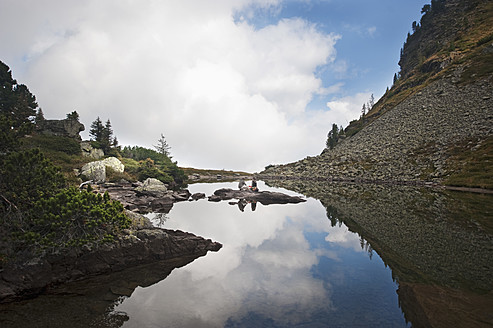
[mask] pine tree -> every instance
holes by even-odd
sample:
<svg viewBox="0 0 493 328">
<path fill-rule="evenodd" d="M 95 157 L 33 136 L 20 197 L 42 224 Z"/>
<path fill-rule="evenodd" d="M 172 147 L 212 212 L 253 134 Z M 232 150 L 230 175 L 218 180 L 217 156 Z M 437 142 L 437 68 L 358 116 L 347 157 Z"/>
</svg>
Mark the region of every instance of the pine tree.
<svg viewBox="0 0 493 328">
<path fill-rule="evenodd" d="M 170 156 L 170 152 L 171 148 L 167 142 L 163 134 L 161 132 L 161 136 L 159 140 L 158 141 L 158 145 L 153 146 L 156 150 L 157 151 L 162 154 L 169 158 L 171 158 Z"/>
<path fill-rule="evenodd" d="M 36 113 L 37 104 L 34 96 L 25 85 L 19 84 L 13 79 L 10 69 L 7 65 L 0 61 L 0 153 L 14 150 L 18 147 L 20 138 L 31 132 L 34 126 L 32 120 Z"/>
<path fill-rule="evenodd" d="M 105 153 L 108 153 L 110 149 L 113 144 L 113 132 L 110 120 L 108 119 L 105 124 L 105 125 L 102 129 L 101 138 L 100 143 L 101 147 Z"/>
<path fill-rule="evenodd" d="M 99 143 L 101 142 L 103 134 L 103 131 L 104 127 L 100 118 L 98 116 L 96 120 L 92 122 L 89 133 L 90 137 L 91 135 L 91 140 L 93 140 Z"/>
<path fill-rule="evenodd" d="M 77 111 L 74 111 L 66 115 L 66 118 L 70 120 L 74 120 L 78 122 L 79 120 L 79 113 L 78 115 Z"/>
<path fill-rule="evenodd" d="M 328 137 L 326 143 L 327 148 L 332 149 L 333 149 L 339 138 L 339 129 L 337 125 L 337 124 L 334 123 L 332 126 L 332 130 L 328 133 Z"/>
<path fill-rule="evenodd" d="M 43 121 L 45 120 L 44 114 L 41 108 L 39 108 L 36 114 L 35 119 L 36 124 L 38 124 Z"/>
</svg>

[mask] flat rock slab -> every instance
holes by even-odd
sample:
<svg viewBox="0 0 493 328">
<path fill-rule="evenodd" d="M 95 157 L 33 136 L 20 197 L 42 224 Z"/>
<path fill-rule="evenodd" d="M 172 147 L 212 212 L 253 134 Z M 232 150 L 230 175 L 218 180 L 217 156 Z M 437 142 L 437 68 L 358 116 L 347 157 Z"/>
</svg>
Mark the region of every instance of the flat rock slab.
<svg viewBox="0 0 493 328">
<path fill-rule="evenodd" d="M 249 190 L 235 190 L 226 188 L 222 188 L 215 191 L 213 195 L 209 197 L 209 201 L 218 201 L 234 199 L 244 199 L 248 201 L 253 201 L 261 203 L 262 205 L 279 204 L 284 204 L 305 202 L 306 200 L 304 198 L 297 196 L 292 196 L 278 192 L 262 191 L 256 192 Z"/>
<path fill-rule="evenodd" d="M 75 248 L 58 253 L 34 259 L 26 263 L 13 264 L 4 267 L 0 274 L 0 303 L 9 302 L 32 297 L 44 292 L 49 287 L 72 281 L 82 280 L 84 278 L 116 272 L 129 268 L 165 260 L 185 258 L 190 261 L 194 259 L 205 255 L 209 251 L 217 251 L 222 247 L 220 243 L 178 230 L 170 230 L 151 227 L 147 224 L 144 228 L 126 231 L 127 234 L 122 234 L 114 243 L 105 243 L 91 247 Z"/>
</svg>

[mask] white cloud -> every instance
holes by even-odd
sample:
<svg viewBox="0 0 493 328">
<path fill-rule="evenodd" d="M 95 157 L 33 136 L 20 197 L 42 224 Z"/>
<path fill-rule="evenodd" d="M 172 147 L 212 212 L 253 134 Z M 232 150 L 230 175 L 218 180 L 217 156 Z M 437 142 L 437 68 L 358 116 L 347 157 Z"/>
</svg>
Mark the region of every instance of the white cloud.
<svg viewBox="0 0 493 328">
<path fill-rule="evenodd" d="M 244 21 L 234 22 L 235 9 L 253 7 L 271 9 L 280 7 L 281 1 L 223 1 L 137 2 L 113 2 L 87 1 L 83 6 L 77 1 L 9 1 L 0 18 L 16 17 L 16 24 L 25 28 L 0 33 L 0 40 L 5 46 L 0 55 L 14 71 L 23 75 L 17 79 L 28 86 L 35 95 L 46 116 L 50 118 L 63 118 L 67 113 L 77 109 L 87 130 L 94 118 L 110 119 L 115 133 L 121 144 L 151 147 L 163 132 L 166 137 L 175 160 L 185 166 L 236 169 L 256 171 L 271 163 L 284 163 L 319 153 L 322 149 L 329 125 L 345 112 L 344 120 L 350 119 L 348 110 L 306 112 L 306 108 L 314 95 L 339 90 L 339 84 L 325 89 L 315 70 L 334 61 L 336 57 L 335 45 L 339 36 L 321 32 L 317 26 L 299 18 L 284 19 L 258 30 Z M 11 18 L 0 24 L 14 23 Z"/>
<path fill-rule="evenodd" d="M 330 110 L 330 116 L 335 124 L 346 126 L 352 120 L 358 117 L 361 113 L 362 105 L 367 103 L 370 97 L 371 93 L 369 91 L 364 93 L 359 93 L 353 96 L 349 96 L 335 99 L 331 101 L 327 102 L 327 106 Z"/>
<path fill-rule="evenodd" d="M 374 26 L 370 26 L 372 27 L 368 27 L 367 30 L 368 35 L 372 37 L 375 35 L 377 28 Z"/>
</svg>

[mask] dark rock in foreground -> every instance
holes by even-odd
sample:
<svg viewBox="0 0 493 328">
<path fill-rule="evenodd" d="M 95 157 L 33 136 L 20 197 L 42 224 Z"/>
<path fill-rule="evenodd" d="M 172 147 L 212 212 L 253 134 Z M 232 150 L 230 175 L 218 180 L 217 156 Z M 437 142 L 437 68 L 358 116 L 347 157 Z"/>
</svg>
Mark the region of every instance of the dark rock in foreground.
<svg viewBox="0 0 493 328">
<path fill-rule="evenodd" d="M 305 202 L 306 200 L 300 197 L 296 196 L 290 196 L 279 192 L 275 192 L 265 191 L 254 192 L 250 190 L 236 190 L 225 188 L 221 188 L 223 189 L 216 190 L 213 195 L 209 197 L 209 201 L 217 201 L 235 199 L 244 199 L 251 202 L 258 202 L 263 205 L 278 204 L 284 204 Z"/>
<path fill-rule="evenodd" d="M 93 277 L 79 281 L 71 282 L 49 289 L 41 295 L 26 302 L 15 302 L 0 304 L 0 322 L 2 328 L 47 327 L 63 327 L 78 328 L 97 327 L 114 328 L 123 326 L 130 318 L 125 312 L 113 310 L 120 302 L 122 296 L 130 297 L 137 287 L 147 287 L 164 280 L 176 268 L 182 267 L 195 260 L 196 256 L 186 256 L 174 259 L 155 262 L 130 268 L 120 271 Z"/>
<path fill-rule="evenodd" d="M 205 256 L 208 251 L 218 251 L 222 246 L 221 244 L 186 232 L 161 229 L 152 227 L 147 224 L 142 225 L 136 230 L 128 230 L 114 243 L 103 244 L 93 248 L 73 249 L 63 253 L 41 257 L 22 264 L 4 267 L 0 274 L 0 302 L 7 302 L 34 296 L 45 291 L 48 287 L 97 275 L 120 271 L 127 268 L 156 262 L 164 260 Z"/>
</svg>

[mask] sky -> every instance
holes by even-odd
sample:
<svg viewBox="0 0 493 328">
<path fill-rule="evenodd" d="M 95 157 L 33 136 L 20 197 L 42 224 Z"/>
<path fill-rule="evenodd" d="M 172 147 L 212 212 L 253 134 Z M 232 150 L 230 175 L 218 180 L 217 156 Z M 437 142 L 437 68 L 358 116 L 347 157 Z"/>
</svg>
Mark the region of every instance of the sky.
<svg viewBox="0 0 493 328">
<path fill-rule="evenodd" d="M 179 166 L 259 172 L 267 165 L 288 163 L 321 153 L 333 123 L 344 127 L 359 117 L 362 106 L 373 95 L 377 101 L 392 84 L 394 73 L 399 71 L 399 54 L 413 21 L 419 21 L 425 0 L 95 0 L 0 0 L 0 59 L 10 67 L 15 79 L 30 89 L 47 119 L 61 119 L 76 109 L 86 129 L 80 136 L 88 140 L 90 125 L 99 116 L 103 122 L 109 119 L 120 145 L 153 148 L 162 133 L 171 147 L 171 155 Z"/>
</svg>

